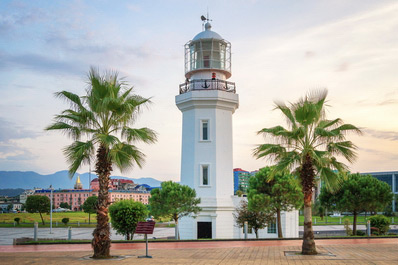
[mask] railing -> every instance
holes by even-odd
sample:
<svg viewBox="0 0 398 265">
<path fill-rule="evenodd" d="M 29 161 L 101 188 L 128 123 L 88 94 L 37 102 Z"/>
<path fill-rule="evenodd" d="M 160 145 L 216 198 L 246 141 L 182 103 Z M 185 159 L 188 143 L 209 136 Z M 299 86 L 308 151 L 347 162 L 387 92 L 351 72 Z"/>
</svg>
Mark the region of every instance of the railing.
<svg viewBox="0 0 398 265">
<path fill-rule="evenodd" d="M 190 91 L 211 90 L 219 90 L 228 92 L 232 93 L 236 93 L 235 83 L 217 79 L 200 79 L 196 80 L 192 80 L 179 85 L 180 93 L 181 94 L 183 94 Z"/>
</svg>

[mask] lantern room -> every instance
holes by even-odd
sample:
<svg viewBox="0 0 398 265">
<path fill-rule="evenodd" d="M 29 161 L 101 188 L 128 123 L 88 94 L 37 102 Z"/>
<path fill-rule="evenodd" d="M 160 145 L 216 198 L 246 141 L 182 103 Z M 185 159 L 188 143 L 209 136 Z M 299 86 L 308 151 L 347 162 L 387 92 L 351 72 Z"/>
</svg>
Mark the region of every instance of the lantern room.
<svg viewBox="0 0 398 265">
<path fill-rule="evenodd" d="M 231 44 L 225 40 L 217 33 L 211 30 L 211 25 L 208 21 L 205 25 L 205 30 L 196 35 L 192 40 L 185 44 L 185 77 L 188 79 L 195 79 L 212 78 L 212 76 L 207 77 L 207 75 L 213 75 L 217 72 L 217 79 L 228 79 L 231 75 Z"/>
</svg>

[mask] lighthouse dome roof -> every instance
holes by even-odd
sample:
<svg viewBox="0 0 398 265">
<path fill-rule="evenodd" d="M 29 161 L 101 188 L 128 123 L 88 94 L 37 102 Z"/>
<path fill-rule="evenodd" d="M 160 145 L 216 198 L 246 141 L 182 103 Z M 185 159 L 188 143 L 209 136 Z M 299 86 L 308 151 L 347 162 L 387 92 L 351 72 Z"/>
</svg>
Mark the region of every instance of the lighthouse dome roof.
<svg viewBox="0 0 398 265">
<path fill-rule="evenodd" d="M 212 39 L 223 40 L 223 38 L 217 33 L 211 30 L 211 25 L 208 21 L 205 25 L 205 30 L 196 35 L 192 40 L 193 41 L 197 41 L 201 39 Z"/>
</svg>

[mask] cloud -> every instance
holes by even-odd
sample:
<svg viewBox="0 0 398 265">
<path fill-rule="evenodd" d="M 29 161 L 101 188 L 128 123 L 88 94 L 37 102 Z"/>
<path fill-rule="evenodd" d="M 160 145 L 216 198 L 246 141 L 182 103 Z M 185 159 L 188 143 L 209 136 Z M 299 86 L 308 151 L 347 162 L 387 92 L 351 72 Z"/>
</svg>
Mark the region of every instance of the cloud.
<svg viewBox="0 0 398 265">
<path fill-rule="evenodd" d="M 16 29 L 15 28 L 24 26 L 30 24 L 36 23 L 44 20 L 47 18 L 47 14 L 41 9 L 37 8 L 27 8 L 22 5 L 18 5 L 16 12 L 6 13 L 0 14 L 0 32 L 4 34 L 6 32 L 10 32 Z M 5 11 L 8 9 L 4 9 Z"/>
<path fill-rule="evenodd" d="M 42 73 L 50 72 L 51 73 L 65 73 L 75 75 L 80 75 L 82 71 L 78 64 L 67 61 L 59 60 L 55 60 L 52 58 L 38 54 L 26 53 L 25 54 L 13 55 L 2 53 L 0 56 L 0 69 L 11 69 L 16 68 L 20 69 L 23 68 L 34 71 Z"/>
<path fill-rule="evenodd" d="M 396 131 L 383 131 L 371 129 L 365 129 L 364 132 L 369 135 L 376 138 L 383 139 L 387 140 L 396 141 L 398 140 L 398 132 Z"/>
<path fill-rule="evenodd" d="M 346 62 L 342 62 L 344 63 L 339 64 L 335 71 L 338 72 L 344 72 L 348 70 L 349 66 L 350 65 Z"/>
<path fill-rule="evenodd" d="M 304 56 L 306 57 L 304 58 L 311 58 L 317 55 L 316 54 L 316 53 L 312 51 L 306 51 Z"/>
<path fill-rule="evenodd" d="M 8 121 L 1 117 L 0 118 L 0 142 L 6 143 L 10 141 L 11 140 L 29 138 L 34 138 L 38 136 L 40 135 L 36 132 L 24 129 L 23 126 L 20 126 Z"/>
</svg>

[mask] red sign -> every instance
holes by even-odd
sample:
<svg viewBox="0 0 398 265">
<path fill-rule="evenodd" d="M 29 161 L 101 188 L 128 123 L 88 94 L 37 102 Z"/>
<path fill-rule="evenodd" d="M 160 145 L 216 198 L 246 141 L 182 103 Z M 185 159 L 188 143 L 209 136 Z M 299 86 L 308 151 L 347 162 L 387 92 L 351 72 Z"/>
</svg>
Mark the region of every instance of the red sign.
<svg viewBox="0 0 398 265">
<path fill-rule="evenodd" d="M 138 222 L 135 232 L 137 234 L 153 234 L 154 229 L 155 225 L 155 222 L 151 222 L 151 221 L 149 222 Z"/>
</svg>

